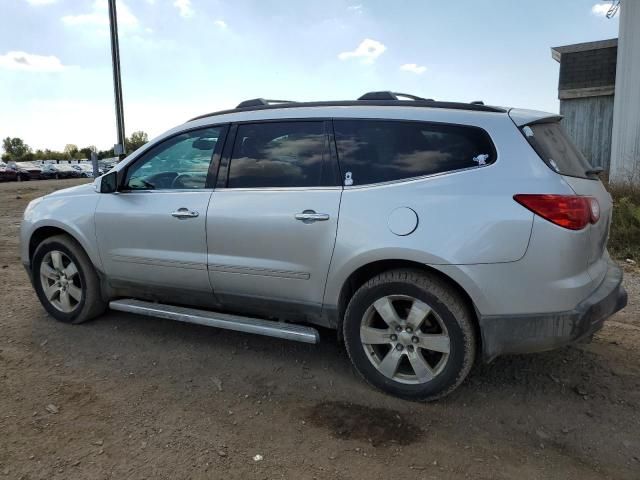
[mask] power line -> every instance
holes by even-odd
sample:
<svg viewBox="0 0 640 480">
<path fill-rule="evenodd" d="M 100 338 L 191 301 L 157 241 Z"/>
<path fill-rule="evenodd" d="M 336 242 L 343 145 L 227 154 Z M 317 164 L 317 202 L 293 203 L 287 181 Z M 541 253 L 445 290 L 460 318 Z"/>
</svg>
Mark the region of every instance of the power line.
<svg viewBox="0 0 640 480">
<path fill-rule="evenodd" d="M 613 18 L 617 13 L 620 7 L 620 4 L 621 0 L 612 0 L 612 4 L 606 14 L 606 18 L 609 19 Z"/>
</svg>

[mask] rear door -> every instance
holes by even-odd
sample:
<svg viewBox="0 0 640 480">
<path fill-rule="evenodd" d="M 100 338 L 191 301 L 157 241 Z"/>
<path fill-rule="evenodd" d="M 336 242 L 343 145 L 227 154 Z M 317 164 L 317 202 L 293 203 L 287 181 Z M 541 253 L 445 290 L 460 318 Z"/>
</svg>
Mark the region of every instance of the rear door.
<svg viewBox="0 0 640 480">
<path fill-rule="evenodd" d="M 613 205 L 612 199 L 602 183 L 594 172 L 593 167 L 572 142 L 557 119 L 553 121 L 547 121 L 524 126 L 522 130 L 531 145 L 550 168 L 560 174 L 577 195 L 596 197 L 598 202 L 600 219 L 595 223 L 588 226 L 589 232 L 589 249 L 586 255 L 586 259 L 590 275 L 596 284 L 604 277 L 607 267 L 606 244 L 608 237 Z"/>
<path fill-rule="evenodd" d="M 231 308 L 242 310 L 264 309 L 267 304 L 277 307 L 295 304 L 312 309 L 320 310 L 328 270 L 336 236 L 341 190 L 339 186 L 335 159 L 329 148 L 328 122 L 320 120 L 297 120 L 238 124 L 232 128 L 223 157 L 217 185 L 212 197 L 207 216 L 208 270 L 217 298 Z"/>
</svg>

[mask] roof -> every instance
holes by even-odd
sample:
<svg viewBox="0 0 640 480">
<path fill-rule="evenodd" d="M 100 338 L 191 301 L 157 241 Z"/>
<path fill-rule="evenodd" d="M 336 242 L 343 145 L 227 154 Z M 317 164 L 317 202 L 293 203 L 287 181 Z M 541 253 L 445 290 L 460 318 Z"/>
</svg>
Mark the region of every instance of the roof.
<svg viewBox="0 0 640 480">
<path fill-rule="evenodd" d="M 561 61 L 562 54 L 581 52 L 600 49 L 617 47 L 619 39 L 615 38 L 604 40 L 580 43 L 562 46 L 554 47 L 551 48 L 552 56 L 553 59 L 559 62 Z"/>
<path fill-rule="evenodd" d="M 213 116 L 249 111 L 264 110 L 270 110 L 307 107 L 384 106 L 395 107 L 400 106 L 462 110 L 506 113 L 505 109 L 499 107 L 487 106 L 482 102 L 473 102 L 469 103 L 436 101 L 432 99 L 427 99 L 407 94 L 403 94 L 392 92 L 383 91 L 366 93 L 357 100 L 303 102 L 257 99 L 243 101 L 234 109 L 220 111 L 209 113 L 192 118 L 191 121 Z M 406 98 L 409 100 L 403 100 L 399 98 Z"/>
</svg>

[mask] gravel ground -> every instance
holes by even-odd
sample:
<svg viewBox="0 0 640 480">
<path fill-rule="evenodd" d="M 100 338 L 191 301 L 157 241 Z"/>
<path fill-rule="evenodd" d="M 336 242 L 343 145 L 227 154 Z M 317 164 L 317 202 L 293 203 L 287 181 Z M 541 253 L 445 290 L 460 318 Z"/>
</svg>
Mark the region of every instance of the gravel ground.
<svg viewBox="0 0 640 480">
<path fill-rule="evenodd" d="M 355 376 L 343 351 L 329 331 L 323 331 L 321 345 L 307 345 L 114 312 L 88 324 L 72 326 L 54 322 L 41 308 L 20 264 L 17 251 L 17 233 L 22 211 L 30 199 L 79 181 L 56 181 L 0 184 L 0 291 L 4 292 L 0 321 L 0 478 L 86 479 L 91 478 L 266 478 L 327 479 L 386 478 L 560 479 L 640 478 L 640 274 L 635 267 L 625 266 L 630 305 L 610 320 L 593 342 L 542 354 L 504 357 L 489 365 L 478 365 L 464 384 L 451 396 L 434 404 L 409 403 L 373 391 Z"/>
</svg>

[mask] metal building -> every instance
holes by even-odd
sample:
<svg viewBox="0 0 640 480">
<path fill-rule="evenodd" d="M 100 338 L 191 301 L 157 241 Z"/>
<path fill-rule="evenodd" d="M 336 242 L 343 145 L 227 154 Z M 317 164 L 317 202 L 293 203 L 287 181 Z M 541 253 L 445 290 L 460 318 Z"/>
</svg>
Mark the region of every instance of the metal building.
<svg viewBox="0 0 640 480">
<path fill-rule="evenodd" d="M 576 144 L 594 166 L 599 166 L 609 171 L 611 155 L 614 108 L 614 99 L 616 80 L 616 71 L 618 39 L 609 39 L 601 41 L 582 43 L 552 48 L 552 57 L 560 63 L 558 94 L 560 101 L 560 114 L 564 116 L 562 123 Z"/>
<path fill-rule="evenodd" d="M 618 182 L 630 181 L 640 186 L 640 0 L 623 0 L 620 5 L 619 44 L 617 62 L 616 94 L 614 108 L 611 164 L 610 175 L 611 180 Z"/>
<path fill-rule="evenodd" d="M 616 182 L 632 182 L 640 186 L 640 0 L 623 0 L 619 3 L 620 11 L 619 38 L 564 46 L 552 48 L 552 57 L 560 63 L 559 95 L 560 103 L 560 113 L 565 116 L 563 123 L 574 141 L 594 166 L 602 166 L 609 174 L 610 180 Z M 611 9 L 616 8 L 615 1 Z"/>
</svg>

